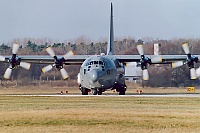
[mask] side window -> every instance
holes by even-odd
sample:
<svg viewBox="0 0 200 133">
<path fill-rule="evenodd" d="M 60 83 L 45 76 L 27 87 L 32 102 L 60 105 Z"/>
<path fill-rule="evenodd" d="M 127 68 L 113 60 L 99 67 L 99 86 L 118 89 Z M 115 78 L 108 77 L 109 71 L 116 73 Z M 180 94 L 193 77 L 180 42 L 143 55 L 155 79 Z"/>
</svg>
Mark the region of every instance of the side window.
<svg viewBox="0 0 200 133">
<path fill-rule="evenodd" d="M 94 64 L 98 64 L 98 61 L 94 61 Z"/>
<path fill-rule="evenodd" d="M 86 74 L 86 69 L 84 69 L 84 74 Z"/>
<path fill-rule="evenodd" d="M 88 71 L 90 71 L 91 66 L 88 66 Z"/>
</svg>

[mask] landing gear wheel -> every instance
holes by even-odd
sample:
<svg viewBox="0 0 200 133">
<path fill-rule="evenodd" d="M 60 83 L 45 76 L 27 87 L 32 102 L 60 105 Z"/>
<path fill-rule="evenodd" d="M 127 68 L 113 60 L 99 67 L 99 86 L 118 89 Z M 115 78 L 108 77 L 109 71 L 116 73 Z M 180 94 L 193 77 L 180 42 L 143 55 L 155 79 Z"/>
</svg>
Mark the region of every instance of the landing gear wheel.
<svg viewBox="0 0 200 133">
<path fill-rule="evenodd" d="M 97 91 L 98 93 L 97 89 L 92 89 L 92 93 L 93 95 L 97 95 Z"/>
<path fill-rule="evenodd" d="M 82 87 L 81 89 L 82 95 L 88 95 L 88 90 L 89 89 L 85 88 Z"/>
<path fill-rule="evenodd" d="M 125 95 L 125 93 L 127 86 L 125 85 L 121 87 L 120 87 L 119 91 L 119 95 Z"/>
<path fill-rule="evenodd" d="M 102 95 L 102 91 L 101 88 L 98 92 L 98 95 Z"/>
<path fill-rule="evenodd" d="M 125 95 L 125 90 L 121 90 L 119 93 L 119 95 Z"/>
</svg>

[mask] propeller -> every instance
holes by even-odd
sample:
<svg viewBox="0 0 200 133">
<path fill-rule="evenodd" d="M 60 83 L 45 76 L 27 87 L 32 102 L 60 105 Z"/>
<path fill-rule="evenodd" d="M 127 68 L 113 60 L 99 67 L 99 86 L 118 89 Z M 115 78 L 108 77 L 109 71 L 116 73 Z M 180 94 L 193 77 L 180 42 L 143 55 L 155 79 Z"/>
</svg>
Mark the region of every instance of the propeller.
<svg viewBox="0 0 200 133">
<path fill-rule="evenodd" d="M 137 48 L 138 52 L 141 56 L 140 63 L 141 63 L 141 67 L 143 74 L 143 80 L 149 80 L 149 74 L 147 69 L 147 65 L 149 64 L 162 62 L 162 58 L 160 56 L 156 56 L 156 57 L 149 59 L 151 58 L 145 57 L 143 47 L 143 43 L 142 45 L 143 41 L 142 43 L 138 43 Z"/>
<path fill-rule="evenodd" d="M 13 70 L 20 66 L 21 67 L 28 70 L 30 69 L 30 65 L 32 64 L 25 62 L 21 62 L 21 58 L 16 55 L 18 50 L 20 46 L 19 44 L 13 44 L 12 53 L 13 53 L 11 58 L 8 59 L 8 61 L 10 65 L 6 70 L 4 74 L 4 78 L 6 79 L 10 79 L 10 78 L 12 71 Z M 4 56 L 0 56 L 0 61 L 5 61 L 5 57 Z"/>
<path fill-rule="evenodd" d="M 70 57 L 74 55 L 72 51 L 67 52 L 63 57 L 59 58 L 57 57 L 52 48 L 53 47 L 48 47 L 46 50 L 50 56 L 54 58 L 54 64 L 52 65 L 44 66 L 46 67 L 42 68 L 42 72 L 45 73 L 49 71 L 54 67 L 58 68 L 56 69 L 60 71 L 63 78 L 63 79 L 67 79 L 69 76 L 67 72 L 63 67 L 63 63 Z"/>
<path fill-rule="evenodd" d="M 190 50 L 188 44 L 189 43 L 186 43 L 182 44 L 182 47 L 184 51 L 187 56 L 187 59 L 183 61 L 179 61 L 175 62 L 172 63 L 172 68 L 176 68 L 181 66 L 185 64 L 187 64 L 190 70 L 190 75 L 191 79 L 196 79 L 197 77 L 196 71 L 194 67 L 194 63 L 196 62 L 197 63 L 200 57 L 197 57 L 193 55 L 191 55 Z"/>
</svg>

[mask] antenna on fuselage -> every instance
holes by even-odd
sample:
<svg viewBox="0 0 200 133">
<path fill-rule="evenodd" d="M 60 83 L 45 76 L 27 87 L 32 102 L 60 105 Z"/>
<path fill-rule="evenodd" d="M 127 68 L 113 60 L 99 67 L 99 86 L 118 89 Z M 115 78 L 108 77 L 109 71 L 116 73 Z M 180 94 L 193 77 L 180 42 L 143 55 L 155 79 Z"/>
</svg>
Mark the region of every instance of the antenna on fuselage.
<svg viewBox="0 0 200 133">
<path fill-rule="evenodd" d="M 114 55 L 114 36 L 113 21 L 113 7 L 111 2 L 111 9 L 110 24 L 110 34 L 109 41 L 107 47 L 107 55 Z"/>
</svg>

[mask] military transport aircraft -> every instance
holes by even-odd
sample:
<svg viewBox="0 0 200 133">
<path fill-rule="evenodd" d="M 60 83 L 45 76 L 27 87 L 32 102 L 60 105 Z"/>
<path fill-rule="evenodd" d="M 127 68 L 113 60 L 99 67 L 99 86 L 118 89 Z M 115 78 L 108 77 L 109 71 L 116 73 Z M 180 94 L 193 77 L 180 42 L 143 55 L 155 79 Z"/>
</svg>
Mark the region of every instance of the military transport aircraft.
<svg viewBox="0 0 200 133">
<path fill-rule="evenodd" d="M 69 51 L 66 55 L 62 56 L 57 56 L 51 47 L 48 47 L 46 50 L 51 57 L 47 56 L 16 56 L 19 47 L 18 43 L 13 45 L 12 56 L 0 56 L 0 61 L 7 62 L 10 64 L 5 73 L 3 78 L 9 79 L 11 75 L 12 70 L 13 70 L 20 66 L 26 69 L 29 69 L 31 64 L 30 63 L 46 64 L 50 64 L 43 68 L 42 71 L 43 73 L 50 71 L 54 67 L 61 72 L 63 79 L 68 78 L 68 73 L 63 67 L 63 65 L 81 65 L 79 74 L 78 75 L 78 81 L 80 89 L 83 95 L 88 95 L 88 91 L 91 90 L 93 95 L 101 95 L 104 91 L 112 89 L 116 89 L 117 92 L 119 92 L 119 95 L 125 95 L 125 90 L 126 92 L 127 87 L 125 83 L 124 72 L 125 66 L 127 62 L 137 62 L 141 64 L 141 68 L 143 71 L 143 79 L 148 81 L 149 75 L 147 69 L 148 65 L 155 64 L 172 64 L 172 67 L 178 67 L 187 64 L 190 70 L 191 79 L 197 79 L 196 72 L 194 66 L 194 62 L 199 62 L 199 56 L 195 55 L 191 55 L 189 50 L 188 43 L 182 45 L 184 51 L 185 51 L 186 55 L 162 55 L 158 56 L 152 55 L 145 55 L 144 52 L 142 43 L 137 44 L 137 48 L 139 55 L 114 55 L 114 42 L 113 19 L 113 7 L 111 2 L 110 30 L 110 38 L 109 42 L 107 46 L 107 53 L 99 55 L 73 55 L 73 51 Z"/>
</svg>

